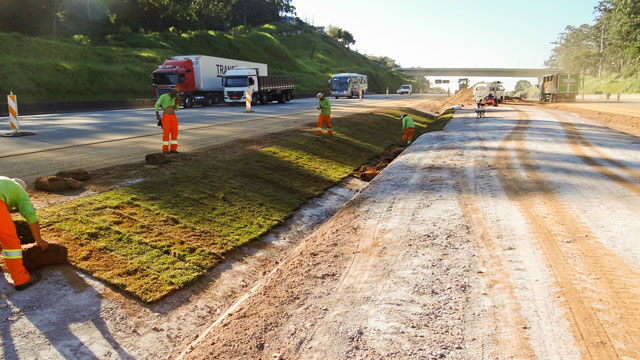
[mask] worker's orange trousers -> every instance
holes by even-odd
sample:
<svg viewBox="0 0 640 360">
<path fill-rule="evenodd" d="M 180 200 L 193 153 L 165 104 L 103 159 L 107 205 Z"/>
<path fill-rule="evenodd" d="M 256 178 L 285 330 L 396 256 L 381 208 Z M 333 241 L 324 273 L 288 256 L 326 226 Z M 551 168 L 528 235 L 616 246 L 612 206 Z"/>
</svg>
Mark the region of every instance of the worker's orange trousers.
<svg viewBox="0 0 640 360">
<path fill-rule="evenodd" d="M 317 135 L 320 136 L 322 135 L 322 128 L 323 124 L 326 126 L 328 135 L 332 136 L 334 135 L 330 119 L 330 115 L 327 115 L 319 114 L 318 119 L 317 126 L 316 124 Z"/>
<path fill-rule="evenodd" d="M 20 241 L 17 235 L 16 229 L 6 204 L 2 201 L 0 201 L 0 243 L 2 247 L 2 252 L 5 263 L 10 275 L 13 280 L 15 286 L 26 283 L 30 279 L 30 275 L 23 265 L 22 256 L 22 250 Z"/>
<path fill-rule="evenodd" d="M 402 141 L 407 143 L 411 143 L 412 139 L 413 139 L 414 129 L 415 128 L 405 128 L 402 137 Z"/>
<path fill-rule="evenodd" d="M 163 131 L 163 142 L 162 151 L 164 152 L 177 150 L 178 146 L 178 140 L 177 142 L 178 134 L 178 120 L 176 115 L 163 114 L 161 122 Z"/>
</svg>

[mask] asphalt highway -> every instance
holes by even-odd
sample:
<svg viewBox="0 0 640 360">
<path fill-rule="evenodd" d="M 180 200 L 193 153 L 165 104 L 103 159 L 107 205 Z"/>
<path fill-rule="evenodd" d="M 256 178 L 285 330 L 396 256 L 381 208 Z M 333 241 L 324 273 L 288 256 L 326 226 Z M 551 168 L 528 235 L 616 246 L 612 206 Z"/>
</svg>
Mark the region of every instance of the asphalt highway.
<svg viewBox="0 0 640 360">
<path fill-rule="evenodd" d="M 35 136 L 13 137 L 0 137 L 0 175 L 12 177 L 19 177 L 31 184 L 38 176 L 51 175 L 60 170 L 79 167 L 89 170 L 115 165 L 142 161 L 145 154 L 160 151 L 162 143 L 162 131 L 157 125 L 153 108 L 36 115 L 20 117 L 21 130 L 35 132 Z M 236 139 L 310 125 L 316 121 L 316 99 L 293 99 L 290 103 L 253 106 L 253 112 L 247 113 L 244 106 L 197 107 L 189 109 L 180 109 L 177 113 L 180 125 L 179 150 L 186 151 L 222 143 Z M 355 99 L 331 99 L 334 117 L 378 107 L 395 106 L 407 106 L 418 101 L 436 97 L 432 95 L 397 96 L 369 95 L 362 101 Z M 0 117 L 0 124 L 6 124 L 6 130 L 1 133 L 9 132 L 9 119 Z"/>
</svg>

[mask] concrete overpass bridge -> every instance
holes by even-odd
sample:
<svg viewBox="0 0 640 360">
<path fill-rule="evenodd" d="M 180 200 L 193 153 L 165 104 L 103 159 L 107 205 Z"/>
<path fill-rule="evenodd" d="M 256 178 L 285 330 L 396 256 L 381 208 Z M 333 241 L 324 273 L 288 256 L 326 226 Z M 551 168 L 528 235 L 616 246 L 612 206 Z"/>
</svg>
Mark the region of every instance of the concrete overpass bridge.
<svg viewBox="0 0 640 360">
<path fill-rule="evenodd" d="M 409 76 L 420 78 L 427 76 L 450 76 L 473 77 L 531 77 L 540 78 L 544 75 L 559 72 L 561 71 L 556 69 L 534 68 L 401 68 L 398 70 Z"/>
</svg>

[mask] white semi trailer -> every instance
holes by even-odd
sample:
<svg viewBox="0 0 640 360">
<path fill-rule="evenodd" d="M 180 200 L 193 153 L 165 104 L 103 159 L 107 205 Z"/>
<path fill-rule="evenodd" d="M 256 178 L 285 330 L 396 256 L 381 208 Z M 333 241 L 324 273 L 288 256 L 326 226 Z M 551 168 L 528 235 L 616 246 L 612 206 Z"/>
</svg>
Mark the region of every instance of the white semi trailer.
<svg viewBox="0 0 640 360">
<path fill-rule="evenodd" d="M 223 79 L 227 71 L 237 68 L 254 68 L 266 74 L 267 70 L 267 64 L 202 55 L 179 55 L 167 60 L 153 72 L 153 82 L 154 94 L 156 98 L 176 87 L 180 92 L 181 103 L 186 107 L 191 107 L 197 104 L 208 106 L 222 102 L 224 97 Z"/>
</svg>

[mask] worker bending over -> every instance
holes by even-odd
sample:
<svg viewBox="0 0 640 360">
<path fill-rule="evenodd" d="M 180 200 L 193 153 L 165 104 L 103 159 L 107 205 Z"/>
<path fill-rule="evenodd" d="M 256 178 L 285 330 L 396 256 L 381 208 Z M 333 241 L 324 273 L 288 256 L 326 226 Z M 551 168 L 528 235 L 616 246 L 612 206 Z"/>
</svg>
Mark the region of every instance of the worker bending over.
<svg viewBox="0 0 640 360">
<path fill-rule="evenodd" d="M 320 114 L 319 114 L 316 128 L 318 137 L 322 135 L 322 128 L 323 124 L 326 126 L 328 135 L 332 136 L 334 135 L 330 119 L 331 111 L 331 105 L 328 99 L 324 95 L 323 93 L 318 93 L 316 97 L 319 101 L 317 109 L 320 110 Z"/>
<path fill-rule="evenodd" d="M 22 290 L 37 282 L 40 278 L 35 274 L 30 274 L 23 265 L 21 244 L 17 234 L 16 228 L 9 211 L 18 210 L 26 220 L 37 244 L 43 251 L 47 249 L 48 243 L 41 238 L 39 223 L 36 215 L 36 211 L 33 207 L 26 191 L 26 185 L 21 179 L 11 179 L 0 175 L 0 243 L 2 247 L 2 253 L 6 266 L 13 281 L 16 290 Z"/>
<path fill-rule="evenodd" d="M 401 116 L 402 124 L 402 138 L 403 145 L 409 145 L 411 142 L 413 137 L 414 131 L 414 123 L 411 117 L 410 117 L 405 113 L 404 112 Z"/>
<path fill-rule="evenodd" d="M 178 109 L 180 104 L 178 95 L 180 90 L 172 88 L 169 93 L 160 96 L 155 104 L 156 119 L 160 122 L 163 130 L 163 140 L 162 153 L 178 153 L 177 149 L 178 147 L 178 120 L 175 113 Z M 159 111 L 159 107 L 163 107 L 163 114 L 160 118 Z"/>
</svg>

